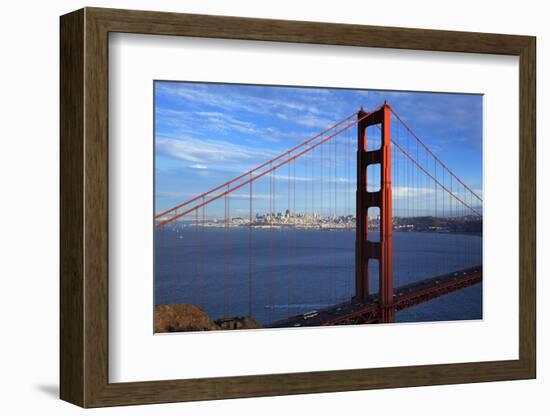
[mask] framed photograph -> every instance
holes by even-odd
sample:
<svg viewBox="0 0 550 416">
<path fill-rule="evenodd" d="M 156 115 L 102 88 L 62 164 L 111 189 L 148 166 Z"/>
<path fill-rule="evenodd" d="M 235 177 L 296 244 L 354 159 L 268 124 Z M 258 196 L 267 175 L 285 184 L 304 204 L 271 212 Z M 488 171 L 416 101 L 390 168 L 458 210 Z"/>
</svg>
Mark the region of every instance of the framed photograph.
<svg viewBox="0 0 550 416">
<path fill-rule="evenodd" d="M 535 288 L 535 37 L 90 8 L 61 16 L 61 399 L 85 407 L 91 407 L 523 379 L 536 377 Z"/>
</svg>

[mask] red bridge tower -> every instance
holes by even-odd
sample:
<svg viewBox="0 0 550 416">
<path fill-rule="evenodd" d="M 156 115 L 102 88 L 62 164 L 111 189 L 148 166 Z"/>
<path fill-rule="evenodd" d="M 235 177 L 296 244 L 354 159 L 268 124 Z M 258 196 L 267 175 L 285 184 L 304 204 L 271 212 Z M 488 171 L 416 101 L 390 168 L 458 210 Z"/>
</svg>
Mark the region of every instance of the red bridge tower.
<svg viewBox="0 0 550 416">
<path fill-rule="evenodd" d="M 391 176 L 391 147 L 390 124 L 391 109 L 385 102 L 382 107 L 376 111 L 367 115 L 362 108 L 358 114 L 358 128 L 357 175 L 356 210 L 356 288 L 354 302 L 366 302 L 369 298 L 369 261 L 376 259 L 379 263 L 379 289 L 380 323 L 386 323 L 395 322 L 395 310 L 393 304 L 393 253 L 392 230 L 392 199 Z M 368 211 L 369 207 L 378 207 L 380 211 L 380 242 L 373 242 L 368 239 Z M 381 124 L 381 146 L 378 150 L 367 151 L 367 126 Z M 367 169 L 368 165 L 379 165 L 381 182 L 379 191 L 369 192 L 367 188 Z"/>
</svg>

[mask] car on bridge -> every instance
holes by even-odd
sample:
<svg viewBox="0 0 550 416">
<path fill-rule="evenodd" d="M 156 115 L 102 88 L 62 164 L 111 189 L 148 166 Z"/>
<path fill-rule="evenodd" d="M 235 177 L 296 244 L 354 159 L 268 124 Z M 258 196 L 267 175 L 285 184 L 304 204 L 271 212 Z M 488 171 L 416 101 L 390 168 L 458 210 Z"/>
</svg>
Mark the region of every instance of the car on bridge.
<svg viewBox="0 0 550 416">
<path fill-rule="evenodd" d="M 319 315 L 319 312 L 316 310 L 312 310 L 314 311 L 307 312 L 303 314 L 303 318 L 306 319 L 310 319 Z"/>
</svg>

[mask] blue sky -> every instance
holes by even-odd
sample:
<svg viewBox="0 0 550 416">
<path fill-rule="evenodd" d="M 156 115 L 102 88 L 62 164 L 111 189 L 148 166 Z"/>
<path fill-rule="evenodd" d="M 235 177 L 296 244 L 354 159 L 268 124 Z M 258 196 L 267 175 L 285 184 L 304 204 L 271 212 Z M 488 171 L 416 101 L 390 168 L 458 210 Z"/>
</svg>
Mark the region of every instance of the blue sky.
<svg viewBox="0 0 550 416">
<path fill-rule="evenodd" d="M 482 96 L 474 95 L 307 88 L 173 82 L 155 81 L 155 199 L 157 212 L 171 207 L 230 179 L 258 165 L 271 157 L 292 147 L 356 111 L 362 106 L 367 110 L 376 108 L 386 100 L 396 112 L 456 175 L 481 195 L 482 181 Z"/>
</svg>

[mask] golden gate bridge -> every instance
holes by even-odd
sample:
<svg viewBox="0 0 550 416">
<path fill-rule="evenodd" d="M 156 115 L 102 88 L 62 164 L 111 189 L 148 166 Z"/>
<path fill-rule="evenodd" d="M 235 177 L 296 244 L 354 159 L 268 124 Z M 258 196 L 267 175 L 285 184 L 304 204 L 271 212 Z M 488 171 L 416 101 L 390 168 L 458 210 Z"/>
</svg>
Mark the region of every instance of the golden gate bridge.
<svg viewBox="0 0 550 416">
<path fill-rule="evenodd" d="M 256 316 L 258 307 L 270 308 L 280 300 L 286 310 L 284 318 L 267 317 L 264 327 L 279 327 L 394 322 L 397 312 L 480 283 L 482 279 L 480 245 L 471 243 L 470 239 L 451 241 L 452 256 L 430 259 L 431 253 L 421 256 L 422 246 L 408 256 L 401 273 L 394 273 L 394 235 L 413 231 L 437 233 L 448 239 L 460 234 L 481 234 L 482 198 L 450 169 L 385 101 L 380 107 L 368 112 L 362 108 L 314 136 L 234 178 L 155 215 L 156 254 L 155 261 L 156 296 L 158 304 L 187 302 L 200 304 L 205 297 L 217 305 L 223 318 L 240 315 Z M 308 313 L 304 304 L 309 288 L 300 282 L 306 278 L 292 268 L 303 248 L 296 236 L 298 231 L 303 230 L 336 230 L 355 234 L 355 258 L 353 272 L 324 282 L 323 287 L 309 276 L 308 281 L 318 291 L 326 290 L 323 305 Z M 335 260 L 329 254 L 309 257 L 313 263 L 339 273 Z M 205 243 L 205 236 L 212 227 L 224 229 L 214 244 Z M 216 284 L 209 283 L 213 258 L 219 260 Z M 241 231 L 235 244 L 230 230 L 236 227 Z M 258 238 L 267 240 L 267 249 L 259 248 Z M 272 267 L 257 267 L 259 257 Z M 260 306 L 256 300 L 260 287 L 263 291 Z M 274 255 L 285 257 L 283 266 L 277 267 L 282 259 L 273 259 Z M 274 233 L 279 229 L 287 230 L 283 237 Z M 337 284 L 347 289 L 340 293 Z M 184 266 L 179 260 L 186 256 Z"/>
</svg>

